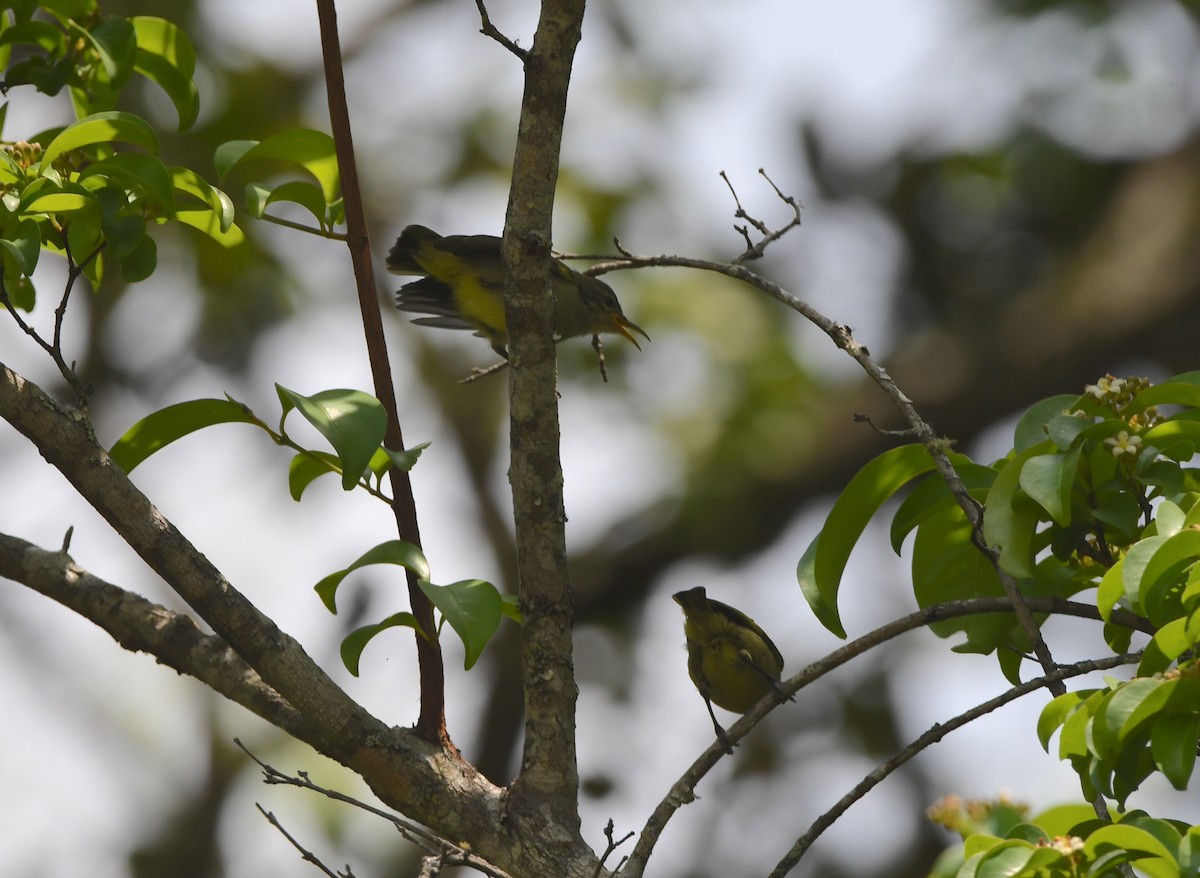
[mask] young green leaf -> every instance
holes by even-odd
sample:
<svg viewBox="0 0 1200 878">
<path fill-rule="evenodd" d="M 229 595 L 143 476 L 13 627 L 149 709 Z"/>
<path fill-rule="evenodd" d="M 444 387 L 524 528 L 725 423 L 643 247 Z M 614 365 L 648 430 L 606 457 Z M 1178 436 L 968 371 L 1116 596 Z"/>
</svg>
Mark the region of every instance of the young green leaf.
<svg viewBox="0 0 1200 878">
<path fill-rule="evenodd" d="M 306 170 L 319 185 L 326 204 L 330 204 L 338 198 L 339 188 L 337 162 L 332 138 L 328 134 L 310 129 L 291 129 L 274 134 L 261 142 L 245 141 L 233 141 L 221 145 L 213 158 L 222 179 L 235 170 L 259 162 L 292 164 Z"/>
<path fill-rule="evenodd" d="M 1019 419 L 1014 432 L 1014 449 L 1018 454 L 1049 439 L 1048 425 L 1056 418 L 1067 414 L 1075 409 L 1080 399 L 1079 395 L 1058 395 L 1041 401 L 1030 407 Z"/>
<path fill-rule="evenodd" d="M 424 442 L 406 449 L 396 451 L 389 449 L 384 449 L 387 456 L 393 465 L 402 470 L 408 472 L 412 470 L 421 454 L 432 443 L 428 442 Z"/>
<path fill-rule="evenodd" d="M 503 604 L 501 596 L 495 586 L 485 581 L 476 579 L 456 582 L 446 586 L 437 586 L 423 579 L 418 585 L 462 640 L 465 649 L 464 670 L 470 670 L 499 626 L 502 614 Z"/>
<path fill-rule="evenodd" d="M 342 464 L 342 482 L 344 490 L 352 490 L 366 470 L 376 450 L 382 443 L 387 426 L 387 414 L 378 400 L 363 391 L 340 389 L 322 391 L 310 397 L 302 395 L 276 384 L 277 391 L 286 414 L 293 406 L 329 441 Z"/>
<path fill-rule="evenodd" d="M 293 500 L 299 501 L 306 487 L 319 477 L 326 474 L 340 471 L 340 462 L 336 456 L 323 451 L 307 451 L 297 453 L 292 459 L 289 465 L 288 480 L 290 494 Z"/>
<path fill-rule="evenodd" d="M 21 274 L 31 275 L 36 267 L 41 250 L 41 231 L 37 222 L 30 219 L 23 219 L 13 225 L 11 231 L 0 240 L 0 244 Z"/>
<path fill-rule="evenodd" d="M 157 17 L 138 16 L 131 19 L 136 37 L 136 51 L 134 57 L 134 69 L 158 85 L 167 95 L 174 105 L 178 116 L 178 130 L 183 131 L 195 122 L 199 109 L 198 91 L 193 80 L 195 65 L 195 53 L 187 34 L 170 22 Z"/>
<path fill-rule="evenodd" d="M 39 172 L 44 173 L 58 157 L 69 151 L 94 144 L 120 142 L 129 143 L 141 147 L 153 155 L 158 153 L 158 140 L 153 128 L 144 120 L 130 113 L 118 111 L 106 111 L 88 116 L 66 127 L 44 147 L 39 167 Z"/>
<path fill-rule="evenodd" d="M 1156 766 L 1177 790 L 1185 790 L 1193 772 L 1197 755 L 1197 742 L 1200 737 L 1200 713 L 1169 713 L 1158 718 L 1151 731 L 1151 754 Z"/>
<path fill-rule="evenodd" d="M 242 404 L 226 399 L 197 399 L 169 406 L 143 418 L 127 430 L 110 449 L 109 454 L 113 461 L 127 473 L 131 472 L 136 466 L 163 447 L 197 430 L 217 424 L 237 422 L 256 423 L 255 419 Z"/>
<path fill-rule="evenodd" d="M 1036 502 L 1061 526 L 1066 527 L 1071 523 L 1071 494 L 1080 458 L 1081 446 L 1076 446 L 1069 452 L 1037 455 L 1029 458 L 1021 468 L 1018 480 L 1021 488 Z"/>
<path fill-rule="evenodd" d="M 375 564 L 393 564 L 401 566 L 411 571 L 421 580 L 427 580 L 429 576 L 428 563 L 420 549 L 414 544 L 400 540 L 391 540 L 377 545 L 369 550 L 347 567 L 326 576 L 315 586 L 315 590 L 331 613 L 336 613 L 336 590 L 347 575 L 362 567 Z"/>
<path fill-rule="evenodd" d="M 423 636 L 417 619 L 409 612 L 399 612 L 378 623 L 364 626 L 354 630 L 344 638 L 340 647 L 340 654 L 344 665 L 353 676 L 358 677 L 361 654 L 370 640 L 383 631 L 393 627 L 404 626 L 412 628 L 419 636 Z"/>
<path fill-rule="evenodd" d="M 1001 566 L 1012 575 L 1025 578 L 1033 576 L 1034 560 L 1033 544 L 1038 522 L 1037 505 L 1019 494 L 1021 473 L 1027 461 L 1037 456 L 1052 453 L 1055 446 L 1048 440 L 1044 440 L 1011 456 L 1003 463 L 988 494 L 984 515 L 983 531 L 986 542 L 999 552 Z"/>
</svg>

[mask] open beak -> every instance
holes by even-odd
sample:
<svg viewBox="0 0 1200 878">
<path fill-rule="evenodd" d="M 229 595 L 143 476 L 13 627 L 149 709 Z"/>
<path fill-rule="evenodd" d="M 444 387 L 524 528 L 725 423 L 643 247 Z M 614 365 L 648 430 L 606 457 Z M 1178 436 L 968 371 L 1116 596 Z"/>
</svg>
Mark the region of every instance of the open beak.
<svg viewBox="0 0 1200 878">
<path fill-rule="evenodd" d="M 622 315 L 618 314 L 613 314 L 613 321 L 614 331 L 627 339 L 636 347 L 641 350 L 640 344 L 630 330 L 639 334 L 648 341 L 650 341 L 650 337 L 645 331 Z"/>
</svg>

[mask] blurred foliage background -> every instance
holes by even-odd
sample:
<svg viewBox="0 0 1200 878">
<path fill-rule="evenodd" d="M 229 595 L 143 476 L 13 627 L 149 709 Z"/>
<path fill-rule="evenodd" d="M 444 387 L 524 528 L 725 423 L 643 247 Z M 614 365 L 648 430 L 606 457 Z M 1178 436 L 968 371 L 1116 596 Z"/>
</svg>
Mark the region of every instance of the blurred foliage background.
<svg viewBox="0 0 1200 878">
<path fill-rule="evenodd" d="M 1196 3 L 984 0 L 727 3 L 720 0 L 592 3 L 572 87 L 554 242 L 572 252 L 664 252 L 722 260 L 741 251 L 724 169 L 749 213 L 779 225 L 790 215 L 757 169 L 804 203 L 804 223 L 753 267 L 855 331 L 939 431 L 981 458 L 1027 403 L 1115 374 L 1167 375 L 1195 367 L 1200 315 L 1200 38 Z M 712 731 L 686 676 L 681 619 L 667 595 L 695 584 L 756 617 L 782 648 L 790 673 L 838 644 L 807 614 L 792 572 L 832 493 L 893 440 L 852 417 L 864 412 L 883 430 L 900 425 L 881 397 L 819 333 L 774 302 L 719 277 L 670 269 L 608 275 L 630 316 L 654 337 L 643 353 L 610 341 L 605 385 L 586 342 L 561 348 L 564 455 L 576 591 L 585 836 L 601 845 L 604 820 L 634 830 Z M 228 743 L 236 733 L 285 770 L 317 760 L 138 657 L 111 658 L 112 644 L 33 595 L 0 593 L 0 690 L 25 710 L 3 745 L 14 778 L 3 804 L 29 826 L 7 858 L 24 875 L 70 875 L 86 857 L 92 876 L 250 876 L 296 857 L 246 803 L 264 799 L 330 862 L 350 862 L 359 876 L 413 868 L 407 851 L 374 823 L 257 785 L 256 772 Z M 70 349 L 95 391 L 93 413 L 107 442 L 148 411 L 185 398 L 231 393 L 269 410 L 273 380 L 304 391 L 368 385 L 343 247 L 263 223 L 248 226 L 251 259 L 240 273 L 189 238 L 160 241 L 160 272 L 144 285 L 102 288 L 69 317 Z M 481 35 L 473 3 L 355 1 L 340 8 L 353 125 L 378 260 L 409 221 L 459 234 L 500 232 L 522 79 L 516 59 Z M 864 772 L 931 723 L 1004 687 L 993 663 L 944 655 L 948 646 L 925 637 L 890 646 L 772 716 L 675 820 L 652 864 L 661 875 L 759 874 Z M 222 437 L 194 441 L 138 479 L 229 576 L 336 670 L 336 643 L 374 603 L 392 608 L 388 583 L 369 581 L 355 609 L 325 616 L 310 585 L 385 532 L 387 515 L 329 492 L 297 508 L 285 495 L 278 453 Z M 427 552 L 440 579 L 483 576 L 513 592 L 504 377 L 457 382 L 492 356 L 480 339 L 413 327 L 395 314 L 390 329 L 408 442 L 434 441 L 414 473 Z M 197 42 L 202 111 L 196 128 L 176 135 L 171 107 L 149 86 L 133 110 L 162 123 L 165 160 L 208 169 L 216 145 L 301 125 L 327 129 L 314 11 L 305 3 L 182 0 L 171 7 L 121 0 L 109 12 L 171 15 Z M 921 813 L 943 793 L 1077 796 L 1069 776 L 1038 751 L 1029 718 L 990 725 L 956 757 L 929 753 L 858 806 L 807 857 L 802 875 L 919 875 L 949 841 Z M 515 632 L 510 628 L 469 676 L 449 656 L 451 731 L 463 751 L 499 783 L 512 777 L 522 726 Z M 3 529 L 54 546 L 72 517 L 16 438 L 0 434 L 0 485 L 21 504 L 0 504 Z M 843 617 L 857 634 L 912 607 L 901 564 L 881 549 L 849 572 Z M 365 654 L 363 679 L 346 683 L 390 722 L 412 722 L 411 648 L 398 638 Z M 52 740 L 85 780 L 99 758 L 104 817 L 19 765 Z M 117 545 L 89 546 L 79 526 L 74 557 L 102 576 L 171 601 Z M 537 4 L 498 0 L 488 6 L 497 27 L 527 45 Z M 0 321 L 4 357 L 52 387 L 55 379 L 10 324 Z M 14 94 L 5 137 L 62 112 Z M 886 844 L 865 852 L 859 835 L 868 824 Z M 1064 630 L 1083 650 L 1094 633 L 1077 624 Z"/>
</svg>

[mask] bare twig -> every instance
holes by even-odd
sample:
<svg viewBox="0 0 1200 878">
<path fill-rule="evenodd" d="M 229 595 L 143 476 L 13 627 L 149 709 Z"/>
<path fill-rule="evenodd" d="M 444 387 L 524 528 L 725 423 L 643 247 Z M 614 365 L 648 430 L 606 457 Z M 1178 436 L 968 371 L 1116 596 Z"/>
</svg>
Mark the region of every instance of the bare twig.
<svg viewBox="0 0 1200 878">
<path fill-rule="evenodd" d="M 459 381 L 460 384 L 467 384 L 488 376 L 499 373 L 509 366 L 508 360 L 502 360 L 488 367 L 477 367 L 467 376 Z"/>
<path fill-rule="evenodd" d="M 596 865 L 592 878 L 599 878 L 603 869 L 604 864 L 608 858 L 617 848 L 634 835 L 632 831 L 628 832 L 619 839 L 614 839 L 614 822 L 610 817 L 605 827 L 604 832 L 607 842 L 605 850 Z M 626 859 L 622 858 L 613 872 L 619 872 Z"/>
<path fill-rule="evenodd" d="M 895 430 L 882 428 L 876 424 L 869 415 L 860 413 L 855 413 L 853 419 L 855 423 L 865 423 L 873 429 L 878 435 L 893 438 L 916 438 L 916 434 L 914 430 L 910 429 Z"/>
<path fill-rule="evenodd" d="M 686 267 L 714 272 L 742 281 L 770 295 L 807 319 L 828 335 L 836 346 L 851 356 L 892 401 L 907 422 L 912 433 L 931 455 L 940 476 L 947 484 L 971 526 L 973 541 L 993 567 L 1039 662 L 1050 679 L 1051 691 L 1057 695 L 1066 690 L 1063 684 L 1052 676 L 1055 662 L 1015 580 L 999 563 L 999 553 L 986 542 L 983 533 L 983 508 L 967 491 L 948 456 L 950 442 L 936 434 L 931 425 L 922 418 L 911 399 L 904 394 L 885 369 L 872 359 L 867 348 L 856 340 L 848 326 L 835 322 L 783 288 L 746 268 L 742 262 L 761 254 L 762 249 L 793 227 L 799 225 L 800 204 L 784 195 L 775 187 L 778 194 L 793 207 L 795 215 L 792 221 L 776 232 L 769 233 L 757 244 L 727 263 L 721 263 L 675 256 L 636 256 L 615 241 L 616 246 L 625 258 L 592 266 L 592 273 L 640 267 Z M 738 216 L 746 215 L 734 193 Z"/>
<path fill-rule="evenodd" d="M 482 24 L 480 33 L 495 40 L 512 53 L 524 63 L 528 62 L 528 52 L 520 47 L 517 43 L 506 36 L 492 24 L 483 0 L 476 0 L 476 4 L 480 14 Z"/>
<path fill-rule="evenodd" d="M 348 878 L 349 874 L 349 866 L 346 876 L 340 876 L 328 867 L 313 853 L 301 845 L 295 837 L 286 830 L 272 812 L 265 810 L 260 804 L 256 803 L 256 807 L 272 826 L 276 828 L 301 855 L 303 860 L 312 864 L 330 878 Z"/>
<path fill-rule="evenodd" d="M 313 782 L 307 772 L 299 771 L 293 776 L 282 772 L 255 756 L 239 739 L 235 738 L 234 743 L 262 769 L 264 782 L 270 785 L 288 785 L 318 793 L 330 799 L 345 803 L 392 823 L 405 839 L 422 849 L 427 856 L 436 857 L 445 865 L 467 866 L 495 878 L 511 878 L 508 874 L 481 857 L 403 817 L 376 807 L 346 794 L 323 787 Z"/>
<path fill-rule="evenodd" d="M 593 334 L 592 339 L 592 346 L 596 354 L 599 368 L 604 384 L 608 382 L 608 378 L 604 353 L 603 342 L 599 334 Z"/>
</svg>

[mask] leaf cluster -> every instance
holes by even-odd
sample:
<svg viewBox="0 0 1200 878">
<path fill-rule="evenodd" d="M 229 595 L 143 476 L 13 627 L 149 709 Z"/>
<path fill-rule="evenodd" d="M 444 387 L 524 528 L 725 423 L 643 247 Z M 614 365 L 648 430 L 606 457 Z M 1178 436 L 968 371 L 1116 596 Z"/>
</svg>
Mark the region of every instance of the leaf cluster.
<svg viewBox="0 0 1200 878">
<path fill-rule="evenodd" d="M 1058 755 L 1074 767 L 1086 798 L 1113 798 L 1120 806 L 1151 774 L 1162 773 L 1177 789 L 1185 789 L 1193 773 L 1200 737 L 1200 672 L 1194 658 L 1200 630 L 1200 473 L 1194 464 L 1200 432 L 1200 374 L 1192 371 L 1153 385 L 1145 379 L 1104 377 L 1080 396 L 1056 396 L 1031 406 L 1016 423 L 1012 448 L 1002 459 L 983 465 L 957 453 L 948 455 L 967 495 L 956 494 L 934 471 L 934 459 L 923 444 L 896 448 L 867 463 L 839 497 L 821 533 L 801 559 L 797 572 L 804 595 L 825 626 L 845 636 L 835 606 L 848 555 L 870 521 L 885 503 L 910 487 L 891 517 L 890 540 L 897 554 L 913 534 L 911 567 L 915 599 L 924 608 L 942 602 L 1005 594 L 1000 577 L 1013 577 L 1022 596 L 1065 599 L 1093 589 L 1108 645 L 1117 655 L 1130 649 L 1133 630 L 1112 621 L 1117 608 L 1136 614 L 1151 634 L 1134 679 L 1058 695 L 1044 710 L 1037 730 L 1045 748 L 1058 731 Z M 1002 840 L 978 833 L 969 837 L 963 875 L 988 874 L 1101 874 L 1127 861 L 1155 874 L 1191 874 L 1195 833 L 1142 817 L 1127 817 L 1119 824 L 1071 830 L 1083 847 L 1064 849 L 1043 833 L 1011 832 Z M 1003 672 L 1015 683 L 1030 649 L 1029 635 L 1009 613 L 941 621 L 930 627 L 941 637 L 962 637 L 955 650 L 995 655 Z M 974 504 L 982 511 L 982 528 L 975 527 L 966 511 Z M 1147 857 L 1172 865 L 1147 867 Z"/>
</svg>

